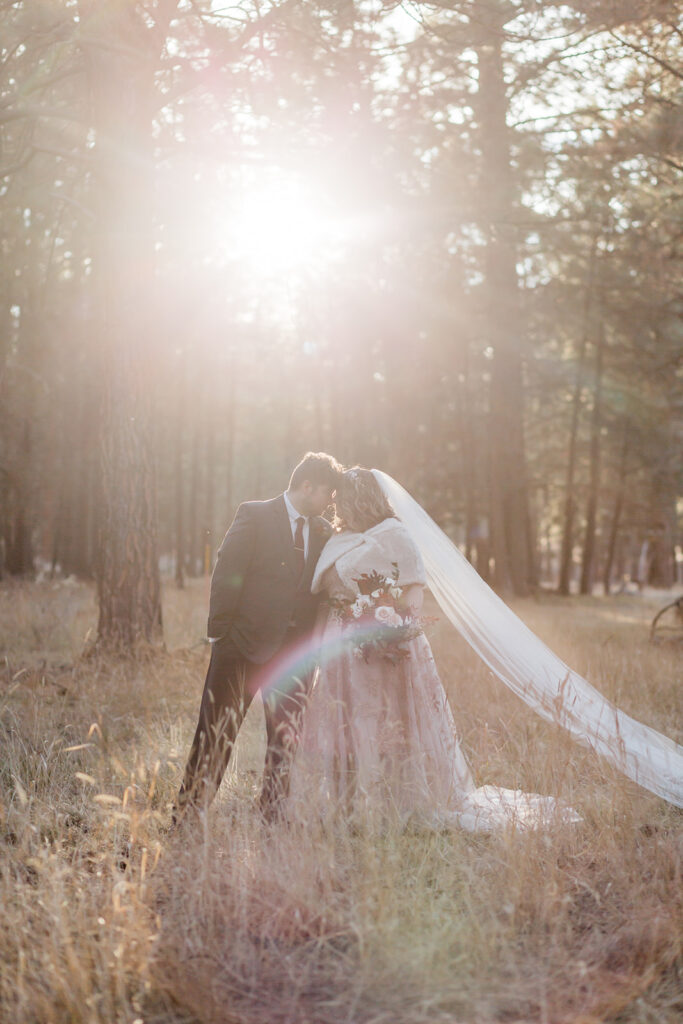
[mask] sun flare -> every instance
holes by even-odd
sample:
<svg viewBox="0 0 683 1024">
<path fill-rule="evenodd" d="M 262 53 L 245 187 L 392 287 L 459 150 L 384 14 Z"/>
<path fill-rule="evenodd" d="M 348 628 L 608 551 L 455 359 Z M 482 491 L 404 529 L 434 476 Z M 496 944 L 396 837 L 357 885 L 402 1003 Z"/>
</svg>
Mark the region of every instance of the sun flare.
<svg viewBox="0 0 683 1024">
<path fill-rule="evenodd" d="M 332 218 L 314 189 L 307 189 L 298 182 L 281 181 L 245 191 L 239 204 L 231 219 L 228 232 L 232 247 L 242 260 L 248 262 L 253 270 L 263 276 L 274 276 L 312 266 L 328 255 L 334 243 L 340 239 L 340 225 Z"/>
</svg>

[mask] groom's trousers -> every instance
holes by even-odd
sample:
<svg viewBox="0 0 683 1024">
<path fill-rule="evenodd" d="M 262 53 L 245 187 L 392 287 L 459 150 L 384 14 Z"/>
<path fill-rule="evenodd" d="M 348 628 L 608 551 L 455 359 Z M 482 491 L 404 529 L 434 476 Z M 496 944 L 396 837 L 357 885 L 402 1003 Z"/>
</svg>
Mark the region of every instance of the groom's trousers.
<svg viewBox="0 0 683 1024">
<path fill-rule="evenodd" d="M 239 729 L 255 693 L 261 688 L 266 721 L 267 747 L 260 804 L 264 816 L 270 820 L 277 815 L 280 803 L 289 791 L 289 772 L 300 734 L 302 718 L 312 682 L 314 665 L 299 653 L 305 646 L 305 636 L 293 630 L 288 633 L 282 649 L 267 665 L 256 665 L 246 660 L 228 637 L 212 642 L 211 656 L 202 697 L 198 722 L 177 802 L 178 812 L 182 815 L 188 807 L 208 807 L 219 787 L 229 761 Z"/>
</svg>

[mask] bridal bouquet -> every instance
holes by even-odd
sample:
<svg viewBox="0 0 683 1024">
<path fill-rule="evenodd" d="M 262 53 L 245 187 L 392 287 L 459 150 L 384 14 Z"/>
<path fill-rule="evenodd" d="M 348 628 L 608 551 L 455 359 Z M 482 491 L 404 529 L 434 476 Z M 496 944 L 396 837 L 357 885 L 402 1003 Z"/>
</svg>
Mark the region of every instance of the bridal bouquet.
<svg viewBox="0 0 683 1024">
<path fill-rule="evenodd" d="M 423 633 L 424 618 L 412 615 L 402 607 L 401 600 L 404 592 L 399 583 L 398 563 L 392 563 L 393 569 L 391 578 L 372 570 L 354 579 L 359 591 L 355 600 L 331 598 L 329 602 L 334 613 L 351 636 L 355 656 L 367 662 L 372 654 L 395 663 L 410 656 L 410 651 L 402 645 Z"/>
</svg>

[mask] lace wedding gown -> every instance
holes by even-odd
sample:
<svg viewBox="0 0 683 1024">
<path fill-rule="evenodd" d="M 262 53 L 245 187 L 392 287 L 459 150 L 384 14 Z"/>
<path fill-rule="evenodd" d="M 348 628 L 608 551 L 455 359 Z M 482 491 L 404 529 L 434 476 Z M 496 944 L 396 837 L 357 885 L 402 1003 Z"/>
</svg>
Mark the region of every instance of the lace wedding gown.
<svg viewBox="0 0 683 1024">
<path fill-rule="evenodd" d="M 395 664 L 372 653 L 367 662 L 355 655 L 352 642 L 335 613 L 328 616 L 322 637 L 320 665 L 305 716 L 301 738 L 291 774 L 290 811 L 309 819 L 313 813 L 324 818 L 336 813 L 384 823 L 391 820 L 437 828 L 456 826 L 472 831 L 488 831 L 510 823 L 522 828 L 543 826 L 552 819 L 579 820 L 575 813 L 552 798 L 486 786 L 477 789 L 457 738 L 453 715 L 428 641 L 424 634 L 404 644 L 410 655 Z M 402 527 L 394 520 L 367 531 L 379 542 L 371 559 L 374 568 L 387 571 L 377 560 L 392 559 L 398 530 L 401 547 L 410 542 Z M 354 583 L 342 581 L 334 563 L 323 573 L 319 587 L 334 598 L 355 599 L 359 591 Z M 408 565 L 422 565 L 414 547 Z M 401 572 L 401 586 L 422 580 L 407 579 Z M 395 543 L 387 556 L 385 545 L 387 538 Z"/>
</svg>

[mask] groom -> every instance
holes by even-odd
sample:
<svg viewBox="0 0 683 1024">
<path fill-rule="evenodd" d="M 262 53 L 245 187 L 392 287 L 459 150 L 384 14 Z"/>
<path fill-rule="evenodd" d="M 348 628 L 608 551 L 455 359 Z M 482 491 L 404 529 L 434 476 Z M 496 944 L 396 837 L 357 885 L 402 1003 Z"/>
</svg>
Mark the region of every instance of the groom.
<svg viewBox="0 0 683 1024">
<path fill-rule="evenodd" d="M 266 720 L 267 748 L 260 804 L 265 819 L 275 818 L 279 803 L 288 790 L 290 763 L 298 737 L 303 706 L 312 681 L 312 665 L 306 650 L 315 622 L 320 597 L 311 593 L 311 580 L 321 551 L 333 528 L 321 515 L 332 502 L 341 467 L 331 455 L 309 452 L 294 469 L 286 492 L 270 500 L 241 503 L 220 548 L 211 583 L 208 634 L 212 639 L 211 654 L 196 730 L 177 803 L 176 817 L 180 819 L 188 808 L 207 808 L 214 796 L 225 772 L 242 720 L 257 689 L 261 689 Z"/>
</svg>

